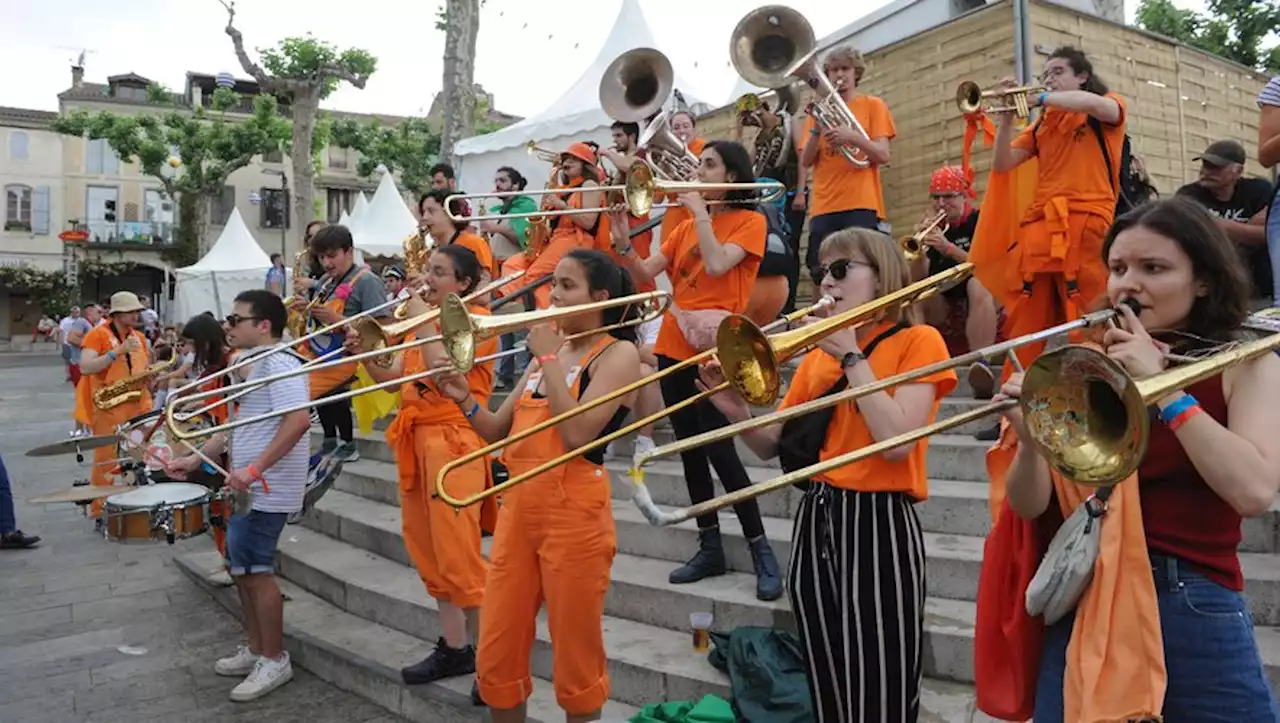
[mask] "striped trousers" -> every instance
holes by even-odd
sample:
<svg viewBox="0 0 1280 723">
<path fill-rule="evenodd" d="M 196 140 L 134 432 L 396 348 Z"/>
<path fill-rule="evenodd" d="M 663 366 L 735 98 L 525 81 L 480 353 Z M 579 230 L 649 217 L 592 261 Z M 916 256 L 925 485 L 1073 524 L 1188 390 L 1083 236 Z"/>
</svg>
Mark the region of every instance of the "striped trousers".
<svg viewBox="0 0 1280 723">
<path fill-rule="evenodd" d="M 926 590 L 924 545 L 921 529 L 911 498 L 903 493 L 845 491 L 815 482 L 804 497 L 797 514 L 788 577 L 788 589 L 806 659 L 807 675 L 817 723 L 903 723 L 916 721 L 919 716 L 923 621 Z"/>
</svg>

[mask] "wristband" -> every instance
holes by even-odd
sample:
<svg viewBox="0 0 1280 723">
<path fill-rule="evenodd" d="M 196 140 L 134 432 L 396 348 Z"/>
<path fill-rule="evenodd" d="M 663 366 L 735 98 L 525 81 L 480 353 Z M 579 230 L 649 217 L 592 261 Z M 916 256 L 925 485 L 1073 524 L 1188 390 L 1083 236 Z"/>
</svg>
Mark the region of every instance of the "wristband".
<svg viewBox="0 0 1280 723">
<path fill-rule="evenodd" d="M 811 136 L 815 136 L 820 135 L 821 131 L 818 127 L 815 126 L 814 128 L 810 129 L 810 132 L 809 132 Z"/>
<path fill-rule="evenodd" d="M 1048 94 L 1048 91 L 1043 91 L 1038 97 L 1038 105 L 1042 107 L 1045 105 L 1046 98 Z"/>
<path fill-rule="evenodd" d="M 1198 415 L 1204 410 L 1198 404 L 1189 407 L 1181 412 L 1169 422 L 1167 426 L 1171 431 L 1175 432 L 1190 419 Z"/>
<path fill-rule="evenodd" d="M 255 481 L 262 480 L 263 478 L 262 474 L 251 464 L 246 467 L 246 472 L 250 475 L 251 481 Z"/>
<path fill-rule="evenodd" d="M 472 408 L 468 411 L 464 412 L 464 416 L 469 420 L 473 418 L 478 412 L 480 408 L 479 402 L 474 402 Z"/>
<path fill-rule="evenodd" d="M 545 367 L 549 361 L 554 361 L 558 360 L 557 354 L 548 354 L 541 356 L 537 357 L 536 360 L 539 364 L 541 366 Z"/>
<path fill-rule="evenodd" d="M 106 355 L 110 360 L 114 362 L 118 358 L 117 354 L 114 350 L 110 350 Z"/>
<path fill-rule="evenodd" d="M 1161 422 L 1168 426 L 1183 413 L 1191 408 L 1199 406 L 1197 400 L 1189 394 L 1185 393 L 1174 401 L 1158 411 Z"/>
</svg>

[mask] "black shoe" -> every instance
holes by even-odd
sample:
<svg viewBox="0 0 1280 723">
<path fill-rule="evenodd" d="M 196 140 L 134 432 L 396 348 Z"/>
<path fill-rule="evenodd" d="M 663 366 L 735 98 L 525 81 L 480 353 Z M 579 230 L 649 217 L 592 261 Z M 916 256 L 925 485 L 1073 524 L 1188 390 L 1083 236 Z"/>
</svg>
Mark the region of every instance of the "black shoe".
<svg viewBox="0 0 1280 723">
<path fill-rule="evenodd" d="M 719 528 L 713 527 L 699 531 L 699 551 L 684 565 L 670 573 L 668 581 L 672 584 L 685 584 L 699 581 L 708 577 L 720 576 L 726 574 L 726 565 Z"/>
<path fill-rule="evenodd" d="M 404 683 L 410 685 L 426 684 L 442 679 L 475 674 L 475 649 L 471 645 L 458 649 L 449 648 L 442 636 L 437 642 L 435 649 L 427 658 L 414 665 L 402 668 L 401 672 Z"/>
<path fill-rule="evenodd" d="M 999 423 L 990 427 L 982 429 L 974 433 L 974 438 L 979 441 L 986 441 L 990 442 L 997 441 L 1000 437 L 1000 428 Z"/>
<path fill-rule="evenodd" d="M 28 536 L 18 530 L 12 532 L 0 537 L 0 549 L 28 549 L 37 545 L 41 539 L 39 536 Z"/>
<path fill-rule="evenodd" d="M 471 690 L 470 697 L 473 706 L 482 707 L 487 705 L 482 698 L 478 689 L 478 680 L 473 682 L 473 686 Z"/>
<path fill-rule="evenodd" d="M 767 538 L 761 536 L 749 544 L 757 580 L 757 599 L 764 601 L 772 601 L 781 597 L 783 590 L 783 583 L 777 559 Z"/>
</svg>

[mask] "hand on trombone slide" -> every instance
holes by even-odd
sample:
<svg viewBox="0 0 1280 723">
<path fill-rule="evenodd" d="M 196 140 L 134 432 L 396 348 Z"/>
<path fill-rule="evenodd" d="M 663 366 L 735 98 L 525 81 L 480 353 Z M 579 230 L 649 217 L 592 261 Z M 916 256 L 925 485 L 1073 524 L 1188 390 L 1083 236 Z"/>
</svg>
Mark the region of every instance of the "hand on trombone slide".
<svg viewBox="0 0 1280 723">
<path fill-rule="evenodd" d="M 1120 316 L 1117 325 L 1106 330 L 1103 339 L 1103 344 L 1108 357 L 1122 364 L 1130 375 L 1135 378 L 1142 378 L 1156 374 L 1168 367 L 1169 345 L 1152 338 L 1128 304 L 1119 304 Z"/>
</svg>

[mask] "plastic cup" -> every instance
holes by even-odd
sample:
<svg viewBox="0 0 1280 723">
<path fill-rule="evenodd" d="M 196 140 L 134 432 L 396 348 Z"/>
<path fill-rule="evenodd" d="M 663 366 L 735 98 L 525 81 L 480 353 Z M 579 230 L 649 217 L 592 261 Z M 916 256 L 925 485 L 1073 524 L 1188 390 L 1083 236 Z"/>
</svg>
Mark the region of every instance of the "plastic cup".
<svg viewBox="0 0 1280 723">
<path fill-rule="evenodd" d="M 713 614 L 709 612 L 696 612 L 690 614 L 690 619 L 693 635 L 693 648 L 696 653 L 704 653 L 708 651 L 710 642 L 709 631 L 713 623 Z"/>
</svg>

